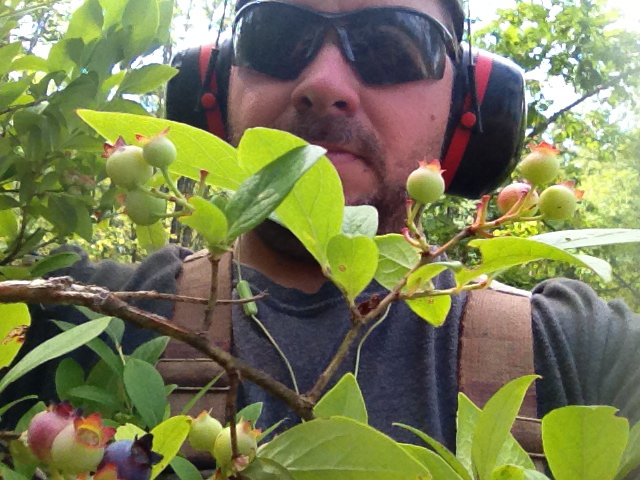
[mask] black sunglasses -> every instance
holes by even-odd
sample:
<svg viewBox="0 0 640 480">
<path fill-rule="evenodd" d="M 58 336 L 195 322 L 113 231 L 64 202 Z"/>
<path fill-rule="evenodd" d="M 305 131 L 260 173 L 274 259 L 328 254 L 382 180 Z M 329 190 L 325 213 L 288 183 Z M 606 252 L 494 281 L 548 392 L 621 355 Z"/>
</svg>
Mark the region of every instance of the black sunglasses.
<svg viewBox="0 0 640 480">
<path fill-rule="evenodd" d="M 409 8 L 399 7 L 374 7 L 343 13 L 327 13 L 273 0 L 257 0 L 246 5 L 238 11 L 234 21 L 233 30 L 234 64 L 283 80 L 293 80 L 312 62 L 324 43 L 329 29 L 335 31 L 341 51 L 347 61 L 357 72 L 364 83 L 370 85 L 387 85 L 426 79 L 441 79 L 444 73 L 446 54 L 456 61 L 458 52 L 452 37 L 445 27 L 437 20 L 425 14 Z"/>
</svg>

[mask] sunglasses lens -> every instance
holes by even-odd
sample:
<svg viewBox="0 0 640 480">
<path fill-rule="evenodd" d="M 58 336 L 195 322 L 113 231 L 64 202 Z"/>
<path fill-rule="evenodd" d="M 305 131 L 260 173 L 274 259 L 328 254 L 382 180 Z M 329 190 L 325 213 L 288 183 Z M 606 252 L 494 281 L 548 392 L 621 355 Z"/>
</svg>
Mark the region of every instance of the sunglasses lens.
<svg viewBox="0 0 640 480">
<path fill-rule="evenodd" d="M 267 1 L 253 4 L 242 9 L 234 24 L 234 64 L 283 80 L 293 80 L 309 65 L 322 46 L 329 28 L 333 26 L 339 34 L 344 54 L 367 85 L 387 85 L 426 79 L 441 79 L 444 72 L 446 53 L 444 33 L 438 23 L 418 13 L 396 8 L 378 8 L 366 9 L 345 15 L 335 16 L 318 13 L 285 3 Z"/>
<path fill-rule="evenodd" d="M 296 78 L 315 56 L 322 43 L 326 29 L 314 14 L 287 4 L 275 3 L 262 3 L 247 9 L 236 21 L 234 28 L 234 61 L 236 65 L 249 68 L 264 74 L 284 80 L 291 80 Z"/>
<path fill-rule="evenodd" d="M 393 12 L 386 9 L 382 11 L 365 11 L 360 17 L 354 17 L 347 30 L 349 43 L 355 59 L 354 66 L 365 83 L 373 85 L 387 85 L 426 79 L 441 79 L 444 72 L 446 53 L 444 41 L 438 28 L 425 17 L 403 11 Z"/>
</svg>

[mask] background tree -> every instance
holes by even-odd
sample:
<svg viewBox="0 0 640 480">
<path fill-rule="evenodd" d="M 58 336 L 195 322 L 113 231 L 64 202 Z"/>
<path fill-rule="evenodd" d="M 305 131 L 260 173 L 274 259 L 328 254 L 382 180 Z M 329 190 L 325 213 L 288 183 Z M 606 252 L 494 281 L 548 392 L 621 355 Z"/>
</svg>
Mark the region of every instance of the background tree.
<svg viewBox="0 0 640 480">
<path fill-rule="evenodd" d="M 510 227 L 510 232 L 530 235 L 544 231 L 571 228 L 619 227 L 636 228 L 640 223 L 638 211 L 640 196 L 638 181 L 638 104 L 640 88 L 640 32 L 629 31 L 619 26 L 620 12 L 610 9 L 605 0 L 545 0 L 538 2 L 514 0 L 512 7 L 498 10 L 496 18 L 475 32 L 473 39 L 475 45 L 512 59 L 524 69 L 528 96 L 528 127 L 525 144 L 544 140 L 562 149 L 563 167 L 568 174 L 567 179 L 577 181 L 579 188 L 586 191 L 579 213 L 572 221 L 559 224 L 547 224 L 543 227 L 533 223 Z M 595 252 L 613 264 L 615 269 L 615 282 L 606 285 L 585 271 L 557 264 L 533 265 L 510 270 L 499 279 L 504 282 L 528 289 L 546 278 L 561 276 L 579 278 L 591 284 L 606 298 L 622 297 L 636 310 L 640 309 L 640 289 L 637 272 L 638 246 L 632 244 L 604 248 Z M 428 228 L 435 242 L 446 238 L 473 214 L 475 202 L 448 198 L 445 203 L 432 207 Z M 459 248 L 461 257 L 474 254 Z M 472 15 L 477 4 L 471 3 Z"/>
</svg>

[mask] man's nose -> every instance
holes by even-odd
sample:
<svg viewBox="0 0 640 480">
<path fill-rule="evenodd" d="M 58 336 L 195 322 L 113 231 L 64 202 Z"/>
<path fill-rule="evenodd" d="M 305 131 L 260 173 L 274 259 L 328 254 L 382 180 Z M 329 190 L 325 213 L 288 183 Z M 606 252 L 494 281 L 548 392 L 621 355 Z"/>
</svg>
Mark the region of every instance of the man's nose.
<svg viewBox="0 0 640 480">
<path fill-rule="evenodd" d="M 292 93 L 292 102 L 295 108 L 301 112 L 312 110 L 319 115 L 340 114 L 353 116 L 360 106 L 360 99 L 359 95 L 362 85 L 356 73 L 347 62 L 337 45 L 332 42 L 326 42 L 310 65 L 301 73 L 296 87 Z"/>
</svg>

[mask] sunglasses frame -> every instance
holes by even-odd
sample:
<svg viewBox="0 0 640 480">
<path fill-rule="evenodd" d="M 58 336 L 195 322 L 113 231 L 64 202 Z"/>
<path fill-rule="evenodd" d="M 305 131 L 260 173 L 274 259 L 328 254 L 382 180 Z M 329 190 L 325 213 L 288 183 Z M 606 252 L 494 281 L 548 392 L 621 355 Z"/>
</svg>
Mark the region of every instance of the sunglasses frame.
<svg viewBox="0 0 640 480">
<path fill-rule="evenodd" d="M 431 26 L 435 27 L 444 45 L 445 52 L 456 65 L 459 61 L 459 46 L 443 23 L 427 14 L 408 7 L 396 6 L 378 6 L 344 12 L 324 12 L 277 0 L 256 0 L 245 5 L 236 12 L 232 28 L 232 41 L 235 49 L 238 24 L 244 14 L 260 5 L 271 4 L 278 4 L 309 13 L 320 19 L 324 24 L 324 33 L 333 30 L 336 34 L 338 44 L 342 54 L 349 64 L 359 72 L 356 66 L 356 61 L 349 41 L 347 29 L 340 25 L 340 21 L 356 15 L 360 15 L 364 12 L 389 11 L 396 13 L 405 13 L 425 19 Z M 324 43 L 324 41 L 313 48 L 313 53 L 310 57 L 309 62 L 303 69 L 311 63 Z M 372 82 L 363 82 L 372 85 L 390 85 L 403 83 L 403 81 L 378 83 Z M 287 78 L 265 73 L 267 75 L 287 80 Z M 442 78 L 424 77 L 437 80 Z M 293 78 L 300 74 L 301 70 Z"/>
</svg>

